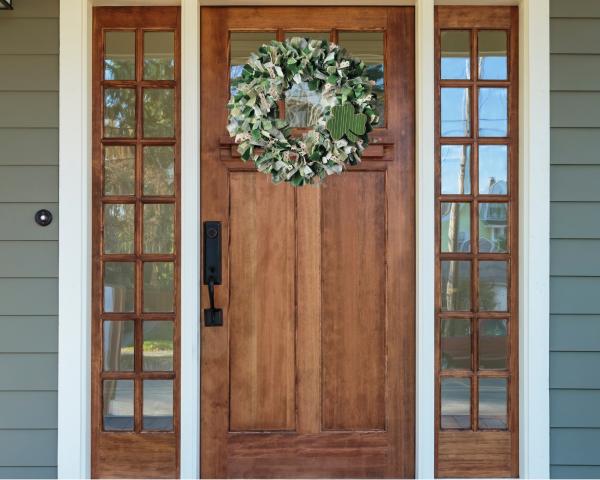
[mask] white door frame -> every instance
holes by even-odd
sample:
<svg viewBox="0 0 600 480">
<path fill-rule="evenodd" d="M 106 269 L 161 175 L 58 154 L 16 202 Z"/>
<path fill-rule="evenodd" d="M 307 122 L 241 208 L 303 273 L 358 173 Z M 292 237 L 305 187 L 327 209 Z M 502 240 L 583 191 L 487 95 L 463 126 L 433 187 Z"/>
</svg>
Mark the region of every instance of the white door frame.
<svg viewBox="0 0 600 480">
<path fill-rule="evenodd" d="M 91 316 L 91 12 L 94 5 L 182 5 L 182 115 L 181 411 L 187 421 L 181 423 L 181 478 L 195 478 L 199 474 L 200 412 L 200 64 L 199 5 L 414 5 L 416 7 L 416 218 L 417 218 L 416 473 L 419 478 L 432 478 L 434 472 L 434 0 L 60 0 L 60 89 L 59 89 L 59 379 L 58 379 L 58 478 L 87 478 L 90 474 L 90 318 Z M 519 320 L 520 320 L 519 371 L 519 418 L 520 472 L 522 478 L 549 478 L 549 0 L 444 0 L 435 3 L 484 5 L 518 4 L 520 10 Z"/>
</svg>

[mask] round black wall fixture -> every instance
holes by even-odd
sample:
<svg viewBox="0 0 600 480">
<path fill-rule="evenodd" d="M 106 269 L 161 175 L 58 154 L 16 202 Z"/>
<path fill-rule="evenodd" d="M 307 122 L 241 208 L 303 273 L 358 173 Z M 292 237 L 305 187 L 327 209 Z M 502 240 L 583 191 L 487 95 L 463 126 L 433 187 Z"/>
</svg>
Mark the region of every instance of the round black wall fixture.
<svg viewBox="0 0 600 480">
<path fill-rule="evenodd" d="M 45 209 L 40 209 L 42 210 L 37 211 L 35 215 L 35 222 L 39 225 L 43 227 L 50 225 L 53 219 L 52 213 L 49 211 Z"/>
</svg>

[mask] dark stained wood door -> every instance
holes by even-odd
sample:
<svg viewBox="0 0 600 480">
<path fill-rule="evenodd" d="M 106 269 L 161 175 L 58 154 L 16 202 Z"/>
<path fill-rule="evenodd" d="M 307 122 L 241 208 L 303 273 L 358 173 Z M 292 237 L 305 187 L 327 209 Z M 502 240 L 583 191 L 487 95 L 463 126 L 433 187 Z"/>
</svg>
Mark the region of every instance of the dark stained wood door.
<svg viewBox="0 0 600 480">
<path fill-rule="evenodd" d="M 202 9 L 201 163 L 202 221 L 222 221 L 223 250 L 222 254 L 223 284 L 216 286 L 216 306 L 223 309 L 223 327 L 202 327 L 202 428 L 201 455 L 202 477 L 414 477 L 415 277 L 414 129 L 414 9 L 410 7 L 391 8 L 303 7 L 208 7 Z M 377 84 L 384 92 L 381 128 L 376 129 L 362 163 L 338 176 L 330 176 L 322 186 L 297 188 L 272 184 L 269 177 L 242 162 L 226 132 L 226 104 L 239 55 L 239 38 L 259 42 L 270 35 L 280 40 L 293 33 L 331 39 L 364 56 L 367 63 L 382 63 L 384 76 Z M 209 304 L 205 285 L 202 292 L 203 309 Z M 381 60 L 377 60 L 376 42 L 380 42 Z"/>
</svg>

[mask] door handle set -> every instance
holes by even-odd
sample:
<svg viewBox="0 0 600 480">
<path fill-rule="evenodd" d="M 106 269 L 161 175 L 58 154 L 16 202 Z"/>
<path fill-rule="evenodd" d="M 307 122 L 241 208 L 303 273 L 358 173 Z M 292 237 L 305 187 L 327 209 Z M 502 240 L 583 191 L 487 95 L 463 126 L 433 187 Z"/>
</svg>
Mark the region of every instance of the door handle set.
<svg viewBox="0 0 600 480">
<path fill-rule="evenodd" d="M 219 308 L 215 308 L 214 291 L 214 287 L 221 284 L 221 222 L 215 221 L 206 221 L 203 226 L 204 230 L 203 241 L 204 239 L 204 268 L 203 283 L 208 286 L 210 308 L 204 309 L 204 321 L 206 327 L 223 326 L 223 311 Z"/>
</svg>

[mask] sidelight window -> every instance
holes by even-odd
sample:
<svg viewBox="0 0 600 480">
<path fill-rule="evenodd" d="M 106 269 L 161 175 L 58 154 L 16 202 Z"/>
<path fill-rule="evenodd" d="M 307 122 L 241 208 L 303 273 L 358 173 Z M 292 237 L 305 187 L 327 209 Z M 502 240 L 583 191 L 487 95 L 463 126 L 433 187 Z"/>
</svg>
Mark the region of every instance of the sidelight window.
<svg viewBox="0 0 600 480">
<path fill-rule="evenodd" d="M 437 455 L 436 470 L 438 476 L 461 476 L 468 473 L 480 476 L 516 475 L 516 462 L 507 462 L 503 459 L 516 457 L 517 421 L 517 194 L 517 103 L 517 39 L 516 10 L 510 7 L 490 8 L 436 7 L 436 106 L 437 110 L 436 141 L 436 244 L 437 271 L 436 290 L 436 428 Z"/>
</svg>

